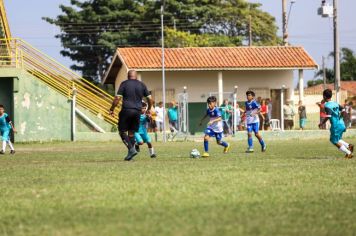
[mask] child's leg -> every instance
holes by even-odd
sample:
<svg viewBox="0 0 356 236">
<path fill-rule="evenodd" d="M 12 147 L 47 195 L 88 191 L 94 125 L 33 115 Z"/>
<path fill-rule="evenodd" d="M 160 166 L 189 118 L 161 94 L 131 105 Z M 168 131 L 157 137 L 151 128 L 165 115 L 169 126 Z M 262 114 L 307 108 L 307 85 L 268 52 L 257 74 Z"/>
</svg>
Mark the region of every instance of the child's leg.
<svg viewBox="0 0 356 236">
<path fill-rule="evenodd" d="M 340 145 L 341 144 L 347 148 L 348 148 L 350 144 L 341 139 L 339 141 Z"/>
<path fill-rule="evenodd" d="M 222 146 L 226 148 L 227 146 L 228 148 L 228 143 L 227 143 L 223 141 L 222 140 L 222 133 L 218 133 L 214 136 L 216 136 L 216 140 L 217 144 Z"/>
<path fill-rule="evenodd" d="M 265 145 L 265 143 L 260 133 L 258 132 L 256 132 L 255 135 L 257 139 L 258 139 L 261 146 L 264 147 Z"/>
<path fill-rule="evenodd" d="M 2 151 L 5 152 L 6 150 L 6 141 L 3 140 L 2 143 Z"/>
<path fill-rule="evenodd" d="M 249 149 L 253 149 L 253 145 L 252 132 L 248 132 L 247 135 L 248 133 L 248 147 Z"/>
<path fill-rule="evenodd" d="M 10 140 L 8 141 L 7 142 L 9 146 L 11 151 L 14 151 L 14 147 Z"/>
<path fill-rule="evenodd" d="M 339 142 L 334 145 L 342 152 L 347 155 L 350 155 L 351 153 L 351 152 L 347 147 L 342 144 L 342 143 Z"/>
<path fill-rule="evenodd" d="M 204 151 L 207 152 L 209 151 L 209 140 L 210 136 L 206 134 L 204 137 Z"/>
</svg>

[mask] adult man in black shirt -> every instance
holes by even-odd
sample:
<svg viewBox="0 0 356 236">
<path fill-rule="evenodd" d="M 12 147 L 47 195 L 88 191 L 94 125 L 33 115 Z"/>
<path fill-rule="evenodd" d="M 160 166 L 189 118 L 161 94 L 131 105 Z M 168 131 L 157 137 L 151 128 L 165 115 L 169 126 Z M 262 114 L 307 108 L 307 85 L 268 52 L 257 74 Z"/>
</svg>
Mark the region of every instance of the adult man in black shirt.
<svg viewBox="0 0 356 236">
<path fill-rule="evenodd" d="M 128 73 L 128 80 L 122 82 L 117 93 L 110 109 L 110 114 L 113 115 L 113 112 L 116 106 L 122 101 L 122 109 L 119 115 L 119 121 L 118 125 L 120 137 L 128 149 L 128 154 L 125 158 L 126 162 L 134 159 L 132 158 L 138 154 L 134 146 L 135 142 L 135 138 L 134 136 L 135 132 L 138 132 L 140 120 L 141 111 L 142 107 L 142 99 L 146 98 L 148 105 L 147 113 L 149 113 L 151 109 L 152 103 L 151 97 L 149 93 L 145 84 L 137 80 L 137 72 L 134 70 L 130 70 Z"/>
</svg>

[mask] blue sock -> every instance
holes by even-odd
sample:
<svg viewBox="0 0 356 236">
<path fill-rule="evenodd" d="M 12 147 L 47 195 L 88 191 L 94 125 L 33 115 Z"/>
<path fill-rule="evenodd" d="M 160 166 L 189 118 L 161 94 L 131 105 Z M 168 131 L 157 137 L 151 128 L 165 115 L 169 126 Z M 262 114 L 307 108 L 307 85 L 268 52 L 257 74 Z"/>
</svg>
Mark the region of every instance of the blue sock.
<svg viewBox="0 0 356 236">
<path fill-rule="evenodd" d="M 263 148 L 265 145 L 265 143 L 263 139 L 259 140 L 259 142 Z"/>
<path fill-rule="evenodd" d="M 209 146 L 209 142 L 205 140 L 204 141 L 204 148 L 205 152 L 208 152 Z"/>
<path fill-rule="evenodd" d="M 229 146 L 228 145 L 226 142 L 222 141 L 220 143 L 221 146 L 225 147 Z"/>
<path fill-rule="evenodd" d="M 249 137 L 248 140 L 248 144 L 249 148 L 253 148 L 253 141 L 252 137 Z"/>
</svg>

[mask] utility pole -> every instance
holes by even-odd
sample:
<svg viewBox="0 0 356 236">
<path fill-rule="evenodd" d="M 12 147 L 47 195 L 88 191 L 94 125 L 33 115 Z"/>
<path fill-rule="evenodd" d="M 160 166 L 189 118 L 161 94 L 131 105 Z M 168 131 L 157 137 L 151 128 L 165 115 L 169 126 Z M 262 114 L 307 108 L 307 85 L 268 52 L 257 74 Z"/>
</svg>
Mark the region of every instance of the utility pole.
<svg viewBox="0 0 356 236">
<path fill-rule="evenodd" d="M 163 142 L 165 142 L 167 141 L 166 132 L 166 120 L 165 116 L 166 112 L 165 105 L 166 107 L 166 95 L 165 97 L 166 89 L 165 70 L 165 54 L 164 35 L 164 6 L 162 3 L 161 8 L 161 33 L 162 59 L 162 91 L 163 109 Z"/>
<path fill-rule="evenodd" d="M 286 46 L 288 45 L 288 30 L 287 21 L 288 23 L 287 14 L 287 0 L 282 0 L 282 17 L 283 27 L 282 25 L 283 33 L 283 45 Z"/>
<path fill-rule="evenodd" d="M 336 102 L 339 103 L 340 103 L 341 100 L 340 95 L 340 60 L 339 41 L 338 22 L 338 0 L 333 0 L 333 12 L 334 32 L 334 65 L 335 79 L 335 83 L 334 88 L 336 92 Z"/>
<path fill-rule="evenodd" d="M 323 83 L 324 87 L 323 85 L 324 91 L 326 88 L 326 81 L 327 83 L 326 78 L 326 71 L 325 62 L 325 58 L 326 57 L 322 56 L 322 63 L 323 77 Z"/>
<path fill-rule="evenodd" d="M 253 43 L 252 34 L 252 17 L 253 16 L 249 15 L 249 46 L 251 47 Z"/>
</svg>

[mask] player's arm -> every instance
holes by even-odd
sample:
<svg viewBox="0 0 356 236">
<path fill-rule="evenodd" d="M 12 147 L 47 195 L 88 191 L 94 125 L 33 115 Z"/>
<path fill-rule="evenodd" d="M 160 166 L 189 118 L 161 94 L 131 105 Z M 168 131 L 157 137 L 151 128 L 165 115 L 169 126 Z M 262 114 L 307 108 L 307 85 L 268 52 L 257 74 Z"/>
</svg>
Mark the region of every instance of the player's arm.
<svg viewBox="0 0 356 236">
<path fill-rule="evenodd" d="M 205 114 L 201 120 L 199 124 L 199 126 L 201 126 L 203 121 L 207 118 L 208 114 Z"/>
<path fill-rule="evenodd" d="M 326 116 L 321 122 L 319 125 L 319 128 L 322 128 L 330 118 L 331 117 L 331 113 L 332 113 L 330 109 L 325 107 L 325 111 L 327 115 Z"/>
<path fill-rule="evenodd" d="M 116 107 L 117 107 L 120 102 L 121 104 L 122 98 L 122 96 L 121 95 L 117 95 L 116 97 L 115 95 L 114 101 L 113 99 L 112 105 L 109 111 L 109 114 L 114 117 L 114 111 Z"/>
<path fill-rule="evenodd" d="M 153 104 L 151 95 L 147 88 L 145 84 L 141 84 L 143 85 L 143 92 L 144 98 L 146 101 L 148 105 L 147 110 L 147 114 L 150 114 L 151 110 Z"/>
<path fill-rule="evenodd" d="M 17 132 L 13 124 L 13 123 L 9 117 L 8 116 L 5 118 L 7 123 L 9 123 L 12 129 L 15 133 Z"/>
<path fill-rule="evenodd" d="M 208 122 L 210 123 L 207 124 L 212 124 L 223 120 L 221 119 L 223 118 L 219 117 L 215 119 Z"/>
</svg>

